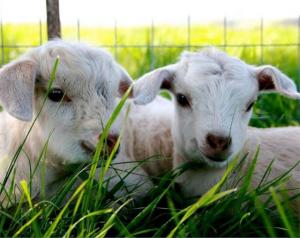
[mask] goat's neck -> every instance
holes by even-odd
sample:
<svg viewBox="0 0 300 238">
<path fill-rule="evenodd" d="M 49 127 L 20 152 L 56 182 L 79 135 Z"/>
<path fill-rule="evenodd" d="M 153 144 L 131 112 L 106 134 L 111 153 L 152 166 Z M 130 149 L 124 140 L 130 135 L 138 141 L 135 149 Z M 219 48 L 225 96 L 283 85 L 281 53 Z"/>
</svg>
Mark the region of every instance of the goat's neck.
<svg viewBox="0 0 300 238">
<path fill-rule="evenodd" d="M 180 184 L 183 191 L 188 197 L 197 196 L 201 195 L 208 191 L 211 187 L 217 183 L 223 175 L 226 169 L 227 168 L 213 168 L 197 166 L 187 170 L 175 180 Z M 174 168 L 177 168 L 188 162 L 183 156 L 178 153 L 174 153 L 174 159 L 173 164 Z"/>
<path fill-rule="evenodd" d="M 190 169 L 186 170 L 182 175 L 177 178 L 177 182 L 182 185 L 181 186 L 187 196 L 195 196 L 204 194 L 206 192 L 214 185 L 219 181 L 226 171 L 226 167 L 222 168 L 214 168 L 198 165 L 200 166 L 194 166 Z M 252 148 L 256 148 L 259 143 L 259 139 L 252 131 L 256 129 L 250 128 L 249 129 L 244 147 L 240 152 L 240 158 L 243 158 L 244 155 L 247 155 L 246 159 L 241 161 L 242 163 L 240 168 L 244 171 L 248 167 L 252 157 L 254 156 L 255 152 Z M 180 151 L 176 150 L 180 145 L 174 146 L 173 168 L 177 168 L 189 162 L 189 161 Z M 229 182 L 232 180 L 230 178 Z"/>
<path fill-rule="evenodd" d="M 18 171 L 17 175 L 21 177 L 16 180 L 26 179 L 29 175 L 29 171 L 33 171 L 37 164 L 41 167 L 40 165 L 44 163 L 47 168 L 47 173 L 61 173 L 60 171 L 62 167 L 57 165 L 49 164 L 47 158 L 53 156 L 51 151 L 46 151 L 44 156 L 43 153 L 43 149 L 46 143 L 40 134 L 41 130 L 40 126 L 37 121 L 32 128 L 31 130 L 32 122 L 24 122 L 16 119 L 12 117 L 5 112 L 2 112 L 0 126 L 0 167 L 1 165 L 0 177 L 3 177 L 14 158 L 19 153 L 17 157 L 15 165 Z M 22 145 L 22 149 L 20 149 Z"/>
</svg>

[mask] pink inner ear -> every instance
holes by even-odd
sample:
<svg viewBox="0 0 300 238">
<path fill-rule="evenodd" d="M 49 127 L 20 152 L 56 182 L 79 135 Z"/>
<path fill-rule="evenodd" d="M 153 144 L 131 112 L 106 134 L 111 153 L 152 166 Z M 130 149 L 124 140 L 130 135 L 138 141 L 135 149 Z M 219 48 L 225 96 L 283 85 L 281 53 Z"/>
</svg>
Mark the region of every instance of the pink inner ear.
<svg viewBox="0 0 300 238">
<path fill-rule="evenodd" d="M 170 72 L 168 71 L 163 71 L 160 73 L 164 75 L 162 75 L 163 79 L 163 80 L 160 88 L 163 89 L 165 89 L 170 90 L 172 87 L 172 82 L 174 79 L 174 75 L 170 74 Z"/>
<path fill-rule="evenodd" d="M 119 93 L 122 95 L 124 95 L 131 85 L 131 82 L 125 81 L 120 81 L 119 86 Z M 131 94 L 133 93 L 131 89 L 131 91 L 129 97 L 130 97 L 134 96 Z"/>
<path fill-rule="evenodd" d="M 172 84 L 172 80 L 170 79 L 164 79 L 162 85 L 161 84 L 161 89 L 171 89 Z"/>
<path fill-rule="evenodd" d="M 274 82 L 273 81 L 272 76 L 269 75 L 264 73 L 265 72 L 261 72 L 258 76 L 259 88 L 260 92 L 262 90 L 274 90 L 275 88 Z"/>
</svg>

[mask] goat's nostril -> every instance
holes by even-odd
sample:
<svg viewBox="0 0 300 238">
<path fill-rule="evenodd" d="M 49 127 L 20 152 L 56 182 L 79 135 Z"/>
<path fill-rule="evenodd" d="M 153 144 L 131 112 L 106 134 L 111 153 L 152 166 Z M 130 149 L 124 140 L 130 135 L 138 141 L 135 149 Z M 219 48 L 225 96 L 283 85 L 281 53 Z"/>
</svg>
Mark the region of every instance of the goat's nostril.
<svg viewBox="0 0 300 238">
<path fill-rule="evenodd" d="M 206 141 L 209 146 L 213 149 L 221 151 L 223 151 L 227 150 L 231 143 L 231 137 L 226 137 L 209 133 L 206 138 Z"/>
<path fill-rule="evenodd" d="M 115 145 L 118 139 L 119 135 L 115 134 L 109 134 L 106 139 L 106 143 L 109 149 L 113 149 L 113 148 Z M 99 139 L 101 136 L 100 134 Z"/>
<path fill-rule="evenodd" d="M 116 143 L 118 139 L 118 135 L 117 135 L 113 134 L 115 135 L 109 135 L 107 138 L 107 145 L 111 148 L 113 148 Z"/>
<path fill-rule="evenodd" d="M 206 138 L 207 144 L 214 149 L 217 147 L 217 142 L 216 137 L 212 134 L 208 134 Z"/>
</svg>

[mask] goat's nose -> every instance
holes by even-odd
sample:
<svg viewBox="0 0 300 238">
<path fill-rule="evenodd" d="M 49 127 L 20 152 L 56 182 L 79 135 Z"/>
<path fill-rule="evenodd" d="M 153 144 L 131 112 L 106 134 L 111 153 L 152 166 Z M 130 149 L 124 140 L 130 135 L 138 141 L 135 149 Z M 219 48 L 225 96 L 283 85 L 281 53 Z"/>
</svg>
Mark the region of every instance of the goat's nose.
<svg viewBox="0 0 300 238">
<path fill-rule="evenodd" d="M 218 152 L 222 152 L 227 150 L 229 147 L 231 143 L 231 137 L 229 136 L 225 136 L 209 133 L 206 137 L 206 141 L 209 146 L 212 149 Z"/>
</svg>

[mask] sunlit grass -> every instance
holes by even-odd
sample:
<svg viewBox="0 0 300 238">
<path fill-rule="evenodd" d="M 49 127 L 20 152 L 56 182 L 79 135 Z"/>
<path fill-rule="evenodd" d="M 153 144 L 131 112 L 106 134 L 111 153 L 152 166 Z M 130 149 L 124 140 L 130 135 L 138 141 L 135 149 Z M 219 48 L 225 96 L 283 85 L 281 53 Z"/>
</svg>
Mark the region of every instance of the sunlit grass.
<svg viewBox="0 0 300 238">
<path fill-rule="evenodd" d="M 228 45 L 225 50 L 229 53 L 242 59 L 251 64 L 271 64 L 279 68 L 290 77 L 299 85 L 300 70 L 298 38 L 298 29 L 296 25 L 292 25 L 280 23 L 265 23 L 263 30 L 263 43 L 267 45 L 263 47 L 250 45 L 261 45 L 261 29 L 260 22 L 257 20 L 256 24 L 246 25 L 228 23 L 228 27 L 225 35 L 223 22 L 213 24 L 201 25 L 191 25 L 189 38 L 188 35 L 188 28 L 185 26 L 154 26 L 153 30 L 151 26 L 143 27 L 118 27 L 115 35 L 114 27 L 109 28 L 99 27 L 81 27 L 80 32 L 80 40 L 99 46 L 112 46 L 107 48 L 128 71 L 134 79 L 154 68 L 175 62 L 179 58 L 182 51 L 189 49 L 188 45 L 195 46 L 189 48 L 192 50 L 199 50 L 198 46 L 211 45 L 217 45 L 222 46 L 226 43 Z M 297 125 L 300 119 L 300 113 L 298 109 L 299 103 L 276 95 L 261 96 L 257 104 L 251 124 L 260 127 L 272 126 Z M 4 45 L 12 46 L 37 45 L 46 41 L 46 26 L 43 24 L 40 31 L 40 25 L 27 24 L 19 25 L 7 24 L 3 26 L 4 38 Z M 8 62 L 29 49 L 25 47 L 15 48 L 4 48 L 4 61 Z M 65 40 L 78 40 L 78 36 L 77 27 L 63 27 L 62 33 Z M 277 44 L 293 44 L 289 46 L 280 46 Z M 237 45 L 249 45 L 244 47 L 237 47 Z M 129 47 L 121 47 L 125 45 L 129 45 Z M 274 43 L 276 46 L 269 45 Z M 117 48 L 113 47 L 117 44 Z"/>
<path fill-rule="evenodd" d="M 29 206 L 24 205 L 0 210 L 2 221 L 0 228 L 0 236 L 28 236 L 63 237 L 93 237 L 118 236 L 134 237 L 139 236 L 166 237 L 233 236 L 239 237 L 244 236 L 274 236 L 287 236 L 292 237 L 299 236 L 299 219 L 289 210 L 287 202 L 282 202 L 281 186 L 286 182 L 288 174 L 282 174 L 270 182 L 263 181 L 256 189 L 250 186 L 259 153 L 259 150 L 255 156 L 248 172 L 240 177 L 235 172 L 240 170 L 240 162 L 250 158 L 238 158 L 231 164 L 221 180 L 213 188 L 200 198 L 193 202 L 186 200 L 181 192 L 174 184 L 174 178 L 180 174 L 180 170 L 165 175 L 148 194 L 143 200 L 137 202 L 125 197 L 119 200 L 107 190 L 105 182 L 100 187 L 93 177 L 89 176 L 90 168 L 78 169 L 68 177 L 65 183 L 61 184 L 61 189 L 52 198 L 35 203 L 29 196 L 30 189 L 26 183 L 22 182 L 23 191 Z M 228 177 L 233 175 L 237 178 L 233 181 L 227 181 Z M 237 190 L 235 185 L 236 181 L 243 181 Z M 82 175 L 88 175 L 87 179 L 82 179 L 82 184 L 77 183 L 81 180 Z M 105 168 L 107 162 L 103 161 L 99 166 Z M 225 189 L 230 183 L 233 189 Z M 75 192 L 70 197 L 70 191 Z M 74 187 L 75 180 L 78 185 Z M 61 196 L 62 200 L 56 198 Z M 67 185 L 71 182 L 72 186 Z"/>
<path fill-rule="evenodd" d="M 171 172 L 163 176 L 145 198 L 138 202 L 130 200 L 130 196 L 121 199 L 113 198 L 117 189 L 121 189 L 122 184 L 118 184 L 112 192 L 108 191 L 103 176 L 109 166 L 114 166 L 113 154 L 106 160 L 98 161 L 105 137 L 103 132 L 91 165 L 70 166 L 72 172 L 53 197 L 38 202 L 30 199 L 30 183 L 22 183 L 23 193 L 22 200 L 24 205 L 18 205 L 8 209 L 0 209 L 0 236 L 17 236 L 30 237 L 43 235 L 47 237 L 85 237 L 124 236 L 128 237 L 143 236 L 159 237 L 164 236 L 192 237 L 199 236 L 300 236 L 299 220 L 290 210 L 287 203 L 280 203 L 279 200 L 286 195 L 279 192 L 287 177 L 286 173 L 270 182 L 262 181 L 258 188 L 251 188 L 250 183 L 256 163 L 257 155 L 253 159 L 253 163 L 246 175 L 242 176 L 243 182 L 239 189 L 220 189 L 225 183 L 232 170 L 239 168 L 237 164 L 228 170 L 222 181 L 196 202 L 186 201 L 173 180 L 181 171 Z M 159 26 L 154 27 L 155 37 L 151 35 L 152 27 L 118 28 L 116 36 L 113 28 L 81 28 L 80 40 L 96 45 L 117 45 L 146 46 L 143 48 L 108 48 L 125 67 L 133 77 L 137 77 L 150 70 L 152 66 L 156 67 L 168 64 L 176 61 L 183 49 L 188 49 L 188 45 L 225 45 L 223 25 L 212 24 L 200 26 L 192 26 L 189 39 L 187 35 L 187 27 Z M 253 64 L 267 63 L 277 66 L 298 83 L 299 79 L 298 73 L 299 67 L 297 46 L 273 47 L 267 46 L 262 51 L 260 47 L 227 47 L 226 51 Z M 276 95 L 260 96 L 252 121 L 252 125 L 264 127 L 299 124 L 298 102 L 286 99 Z M 46 27 L 42 24 L 42 31 L 35 25 L 4 25 L 4 45 L 38 45 L 46 40 Z M 230 45 L 245 44 L 260 44 L 261 38 L 260 25 L 243 28 L 239 26 L 230 27 L 226 33 L 226 43 Z M 288 25 L 266 25 L 264 29 L 264 42 L 268 44 L 297 43 L 297 27 Z M 5 48 L 5 62 L 9 62 L 28 48 Z M 75 27 L 63 27 L 64 39 L 77 40 L 77 32 Z M 126 95 L 112 115 L 110 122 L 116 119 L 126 99 Z M 152 43 L 156 45 L 175 45 L 175 47 L 161 48 L 157 47 L 151 48 Z M 73 187 L 79 181 L 83 182 L 79 186 Z M 43 161 L 44 152 L 39 161 Z M 104 131 L 109 130 L 109 124 Z M 271 166 L 266 170 L 267 174 Z"/>
</svg>

